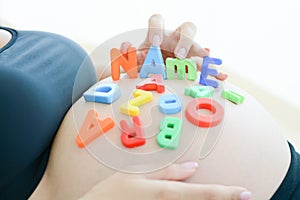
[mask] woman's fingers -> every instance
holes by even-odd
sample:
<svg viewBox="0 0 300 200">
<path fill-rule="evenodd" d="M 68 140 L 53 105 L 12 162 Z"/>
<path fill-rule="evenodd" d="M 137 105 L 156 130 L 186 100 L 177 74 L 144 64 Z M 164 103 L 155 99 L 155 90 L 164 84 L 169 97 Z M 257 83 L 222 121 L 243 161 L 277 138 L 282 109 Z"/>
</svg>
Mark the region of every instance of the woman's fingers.
<svg viewBox="0 0 300 200">
<path fill-rule="evenodd" d="M 248 192 L 245 188 L 229 186 L 215 185 L 208 185 L 187 183 L 175 181 L 158 180 L 146 179 L 135 179 L 137 180 L 132 179 L 131 184 L 135 185 L 137 190 L 142 190 L 143 194 L 144 200 L 148 199 L 165 200 L 169 199 L 176 200 L 188 199 L 191 200 L 207 200 L 211 199 L 218 200 L 249 200 L 252 196 L 251 192 Z"/>
<path fill-rule="evenodd" d="M 148 29 L 147 41 L 151 44 L 155 46 L 160 46 L 163 40 L 164 32 L 164 21 L 162 16 L 157 14 L 153 15 L 152 15 L 149 20 Z"/>
<path fill-rule="evenodd" d="M 174 31 L 172 35 L 174 39 L 178 41 L 177 45 L 174 51 L 176 57 L 183 59 L 187 57 L 195 56 L 199 56 L 201 57 L 205 56 L 209 56 L 209 51 L 201 47 L 201 46 L 194 42 L 194 40 L 196 33 L 196 27 L 193 23 L 189 22 L 185 22 Z"/>
<path fill-rule="evenodd" d="M 140 46 L 136 53 L 137 53 L 137 63 L 139 70 L 144 61 L 148 51 L 148 47 L 149 48 L 144 42 L 143 46 Z M 120 52 L 121 50 L 122 54 L 127 55 L 128 53 L 129 48 L 132 47 L 132 43 L 131 43 L 127 41 L 125 42 L 123 42 L 120 47 Z"/>
<path fill-rule="evenodd" d="M 201 46 L 194 42 L 194 38 L 196 34 L 196 26 L 190 22 L 186 22 L 181 25 L 174 31 L 169 34 L 165 35 L 164 25 L 164 21 L 161 15 L 156 14 L 149 17 L 148 32 L 145 42 L 140 46 L 139 50 L 143 52 L 143 56 L 140 56 L 141 62 L 145 56 L 144 54 L 148 52 L 146 50 L 152 45 L 157 46 L 161 46 L 161 51 L 162 49 L 164 59 L 167 57 L 175 57 L 183 59 L 187 57 L 196 56 L 202 57 L 205 56 L 209 56 L 209 51 L 205 50 Z"/>
<path fill-rule="evenodd" d="M 145 179 L 138 179 L 136 180 L 142 184 L 136 184 L 144 188 L 144 187 L 151 188 L 152 194 L 149 194 L 149 196 L 155 195 L 157 198 L 155 199 L 187 199 L 191 200 L 195 199 L 200 200 L 214 199 L 219 200 L 249 200 L 251 197 L 251 193 L 246 190 L 245 188 L 228 186 L 218 185 L 206 185 L 178 182 L 176 181 L 184 180 L 192 176 L 195 172 L 198 167 L 198 162 L 187 162 L 179 164 L 173 164 L 157 172 L 145 175 Z"/>
<path fill-rule="evenodd" d="M 198 56 L 199 57 L 209 56 L 210 54 L 209 50 L 201 47 L 200 45 L 195 42 L 194 42 L 190 49 L 189 54 L 188 52 L 188 57 Z"/>
<path fill-rule="evenodd" d="M 227 186 L 217 185 L 209 185 L 191 184 L 183 183 L 181 184 L 185 184 L 185 186 L 181 186 L 182 194 L 184 197 L 184 199 L 189 199 L 206 200 L 210 199 L 223 200 L 248 200 L 251 198 L 252 194 L 245 189 L 240 187 Z"/>
<path fill-rule="evenodd" d="M 162 43 L 164 35 L 164 21 L 162 16 L 157 14 L 153 14 L 149 19 L 148 24 L 148 31 L 147 36 L 145 40 L 138 49 L 137 54 L 137 58 L 138 66 L 140 67 L 143 63 L 148 52 L 149 47 L 152 45 L 156 46 L 160 46 Z M 124 42 L 121 46 L 121 50 L 123 54 L 126 54 L 128 49 L 131 45 L 132 44 L 128 42 Z"/>
<path fill-rule="evenodd" d="M 128 52 L 128 50 L 132 45 L 133 44 L 127 41 L 125 43 L 124 41 L 121 45 L 120 50 L 122 53 L 123 54 L 129 53 Z"/>
<path fill-rule="evenodd" d="M 156 46 L 160 46 L 163 56 L 164 61 L 168 57 L 175 57 L 183 59 L 187 57 L 200 57 L 209 56 L 209 50 L 204 49 L 198 44 L 194 42 L 194 38 L 196 34 L 196 26 L 190 22 L 186 22 L 181 25 L 174 31 L 168 34 L 165 34 L 164 25 L 164 21 L 162 16 L 157 14 L 153 14 L 149 19 L 148 30 L 147 36 L 145 40 L 139 47 L 137 52 L 137 56 L 138 66 L 141 67 L 147 55 L 149 47 L 152 45 Z M 126 54 L 128 49 L 132 44 L 128 42 L 124 42 L 121 46 L 121 50 L 123 54 Z M 223 80 L 227 78 L 226 74 L 222 73 L 217 78 Z M 201 69 L 201 64 L 197 66 Z"/>
<path fill-rule="evenodd" d="M 190 177 L 195 173 L 197 168 L 198 168 L 198 163 L 196 162 L 184 162 L 186 163 L 177 164 L 173 164 L 163 169 L 156 172 L 150 174 L 146 174 L 145 177 L 149 179 L 172 180 L 176 180 L 178 181 L 186 179 Z"/>
<path fill-rule="evenodd" d="M 177 37 L 178 42 L 174 51 L 175 56 L 179 58 L 184 59 L 187 55 L 191 48 L 193 44 L 193 41 L 196 34 L 196 27 L 193 23 L 189 22 L 185 22 L 175 30 L 173 34 L 176 39 Z"/>
<path fill-rule="evenodd" d="M 99 199 L 106 199 L 117 200 L 121 199 L 128 200 L 138 199 L 149 200 L 180 200 L 184 199 L 195 200 L 207 200 L 211 199 L 220 200 L 249 200 L 251 197 L 251 193 L 246 190 L 245 188 L 219 185 L 207 185 L 190 183 L 186 183 L 173 180 L 182 180 L 189 177 L 194 174 L 198 164 L 194 162 L 187 162 L 179 164 L 174 164 L 160 171 L 146 175 L 136 175 L 121 173 L 117 173 L 100 182 L 96 185 L 87 193 L 81 198 L 86 200 Z"/>
</svg>

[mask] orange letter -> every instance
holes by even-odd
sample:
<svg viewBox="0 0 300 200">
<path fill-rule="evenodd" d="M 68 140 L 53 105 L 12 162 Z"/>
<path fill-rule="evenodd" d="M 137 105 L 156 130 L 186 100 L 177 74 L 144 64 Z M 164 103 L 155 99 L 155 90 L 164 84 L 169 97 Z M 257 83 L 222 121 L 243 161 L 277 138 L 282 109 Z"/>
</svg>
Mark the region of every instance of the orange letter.
<svg viewBox="0 0 300 200">
<path fill-rule="evenodd" d="M 115 48 L 112 48 L 110 52 L 111 62 L 111 71 L 113 81 L 121 79 L 120 78 L 120 66 L 122 66 L 122 67 L 130 78 L 136 78 L 138 77 L 137 58 L 136 52 L 136 48 L 132 47 L 129 47 L 128 53 L 124 54 L 122 54 L 120 50 Z"/>
<path fill-rule="evenodd" d="M 93 110 L 90 110 L 87 115 L 79 132 L 77 136 L 76 141 L 77 145 L 81 148 L 85 147 L 87 145 L 98 137 L 106 132 L 114 126 L 114 122 L 111 118 L 107 118 L 103 120 L 99 119 L 97 111 Z"/>
</svg>

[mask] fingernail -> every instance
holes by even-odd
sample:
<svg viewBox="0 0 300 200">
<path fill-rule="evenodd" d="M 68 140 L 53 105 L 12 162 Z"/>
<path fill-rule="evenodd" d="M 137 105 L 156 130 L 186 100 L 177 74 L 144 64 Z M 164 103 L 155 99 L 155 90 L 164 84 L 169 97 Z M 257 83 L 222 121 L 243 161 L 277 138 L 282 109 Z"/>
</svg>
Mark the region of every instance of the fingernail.
<svg viewBox="0 0 300 200">
<path fill-rule="evenodd" d="M 204 50 L 205 50 L 209 53 L 210 53 L 210 49 L 208 48 L 204 48 Z"/>
<path fill-rule="evenodd" d="M 243 191 L 245 192 L 240 193 L 240 200 L 250 200 L 250 199 L 252 195 L 252 193 L 248 191 Z"/>
<path fill-rule="evenodd" d="M 185 169 L 189 170 L 198 168 L 198 163 L 196 162 L 185 162 L 187 163 L 183 163 L 182 165 Z"/>
<path fill-rule="evenodd" d="M 181 50 L 180 48 L 177 54 L 177 57 L 181 58 L 179 59 L 184 59 L 186 55 L 186 49 L 185 48 L 181 48 Z"/>
<path fill-rule="evenodd" d="M 227 79 L 228 78 L 228 74 L 227 73 L 223 73 L 222 72 L 218 73 L 218 75 L 216 77 L 216 79 L 223 81 Z"/>
<path fill-rule="evenodd" d="M 155 34 L 152 38 L 152 45 L 156 46 L 160 46 L 161 40 L 160 36 L 157 34 Z"/>
</svg>

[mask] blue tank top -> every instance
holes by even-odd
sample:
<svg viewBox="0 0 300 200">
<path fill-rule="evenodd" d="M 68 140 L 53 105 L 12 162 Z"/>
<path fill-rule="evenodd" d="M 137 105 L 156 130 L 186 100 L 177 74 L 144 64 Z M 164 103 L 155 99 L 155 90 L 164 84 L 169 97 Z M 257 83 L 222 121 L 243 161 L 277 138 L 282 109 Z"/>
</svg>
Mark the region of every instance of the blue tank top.
<svg viewBox="0 0 300 200">
<path fill-rule="evenodd" d="M 12 38 L 8 44 L 0 49 L 0 163 L 0 199 L 27 199 L 35 189 L 42 177 L 46 167 L 52 141 L 64 116 L 74 101 L 78 99 L 84 91 L 97 81 L 94 68 L 85 51 L 78 45 L 72 41 L 64 37 L 51 33 L 31 31 L 18 31 L 8 28 L 0 27 L 8 31 L 12 34 Z M 76 78 L 76 87 L 73 86 Z"/>
</svg>

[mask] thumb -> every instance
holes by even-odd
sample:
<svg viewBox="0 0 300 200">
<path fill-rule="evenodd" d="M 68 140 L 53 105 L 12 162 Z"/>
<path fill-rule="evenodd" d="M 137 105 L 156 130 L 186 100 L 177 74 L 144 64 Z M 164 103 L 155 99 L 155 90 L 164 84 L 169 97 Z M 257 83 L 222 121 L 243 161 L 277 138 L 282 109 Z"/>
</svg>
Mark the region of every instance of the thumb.
<svg viewBox="0 0 300 200">
<path fill-rule="evenodd" d="M 198 168 L 198 163 L 196 162 L 185 162 L 183 163 L 177 164 L 173 164 L 163 169 L 156 172 L 150 173 L 151 174 L 146 174 L 145 177 L 151 179 L 170 180 L 180 181 L 186 179 L 190 177 L 195 173 L 197 168 Z"/>
</svg>

